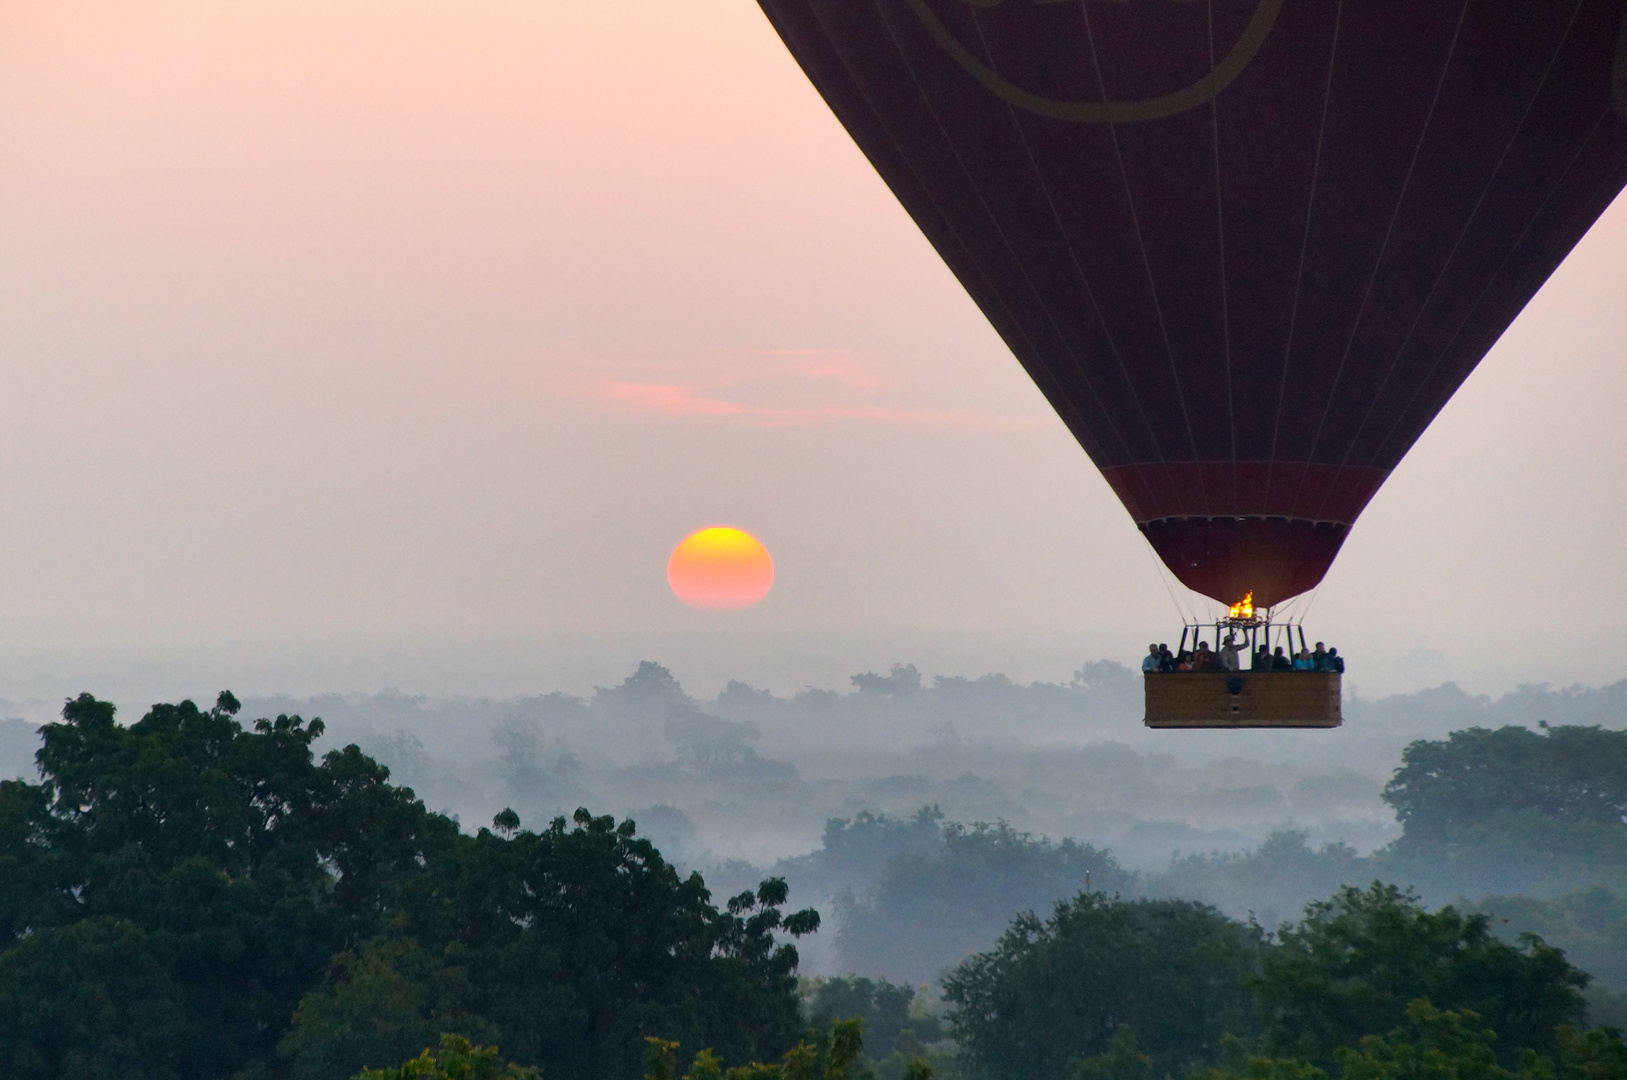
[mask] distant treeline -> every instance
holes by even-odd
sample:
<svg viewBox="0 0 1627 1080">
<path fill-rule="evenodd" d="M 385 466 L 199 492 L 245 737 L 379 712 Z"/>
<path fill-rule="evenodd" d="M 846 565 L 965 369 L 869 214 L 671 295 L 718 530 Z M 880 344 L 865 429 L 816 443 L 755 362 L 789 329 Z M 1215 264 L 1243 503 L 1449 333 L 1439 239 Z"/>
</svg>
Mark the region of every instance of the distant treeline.
<svg viewBox="0 0 1627 1080">
<path fill-rule="evenodd" d="M 810 688 L 785 696 L 733 682 L 712 698 L 691 696 L 666 667 L 646 661 L 624 679 L 581 697 L 558 693 L 502 700 L 374 694 L 249 700 L 254 715 L 322 715 L 329 725 L 320 747 L 357 743 L 436 810 L 476 823 L 511 805 L 529 820 L 566 814 L 583 804 L 635 815 L 657 836 L 668 857 L 694 866 L 741 854 L 760 863 L 817 846 L 823 820 L 867 811 L 903 814 L 936 803 L 954 821 L 1007 821 L 1020 830 L 1087 839 L 1139 868 L 1165 863 L 1173 852 L 1242 851 L 1284 827 L 1304 830 L 1314 844 L 1341 839 L 1364 852 L 1392 841 L 1400 830 L 1378 794 L 1408 743 L 1473 726 L 1620 725 L 1627 716 L 1627 681 L 1599 689 L 1529 687 L 1497 699 L 1468 696 L 1454 686 L 1376 701 L 1347 694 L 1345 729 L 1320 733 L 1230 733 L 1223 739 L 1146 732 L 1140 725 L 1139 676 L 1117 663 L 1083 663 L 1066 682 L 1018 684 L 1002 675 L 926 677 L 910 664 L 855 675 L 846 691 Z M 32 777 L 38 722 L 0 719 L 0 777 Z M 42 714 L 38 707 L 5 706 L 3 715 Z"/>
<path fill-rule="evenodd" d="M 804 893 L 836 895 L 837 970 L 920 982 L 937 977 L 969 953 L 991 945 L 1016 911 L 1046 911 L 1052 902 L 1088 888 L 1114 895 L 1197 899 L 1272 928 L 1295 917 L 1306 903 L 1352 885 L 1379 880 L 1407 883 L 1441 903 L 1463 896 L 1485 897 L 1476 907 L 1497 917 L 1493 927 L 1510 935 L 1535 929 L 1568 950 L 1610 990 L 1627 989 L 1627 733 L 1564 726 L 1539 732 L 1508 727 L 1459 731 L 1440 741 L 1422 740 L 1408 748 L 1384 795 L 1406 828 L 1401 838 L 1366 857 L 1338 842 L 1313 847 L 1301 832 L 1279 832 L 1251 852 L 1180 857 L 1160 872 L 1127 870 L 1111 852 L 1072 840 L 1051 841 L 999 823 L 969 826 L 946 821 L 934 806 L 908 817 L 868 814 L 828 821 L 822 847 L 811 854 L 781 861 L 770 870 Z M 716 879 L 761 871 L 724 865 L 713 872 Z"/>
</svg>

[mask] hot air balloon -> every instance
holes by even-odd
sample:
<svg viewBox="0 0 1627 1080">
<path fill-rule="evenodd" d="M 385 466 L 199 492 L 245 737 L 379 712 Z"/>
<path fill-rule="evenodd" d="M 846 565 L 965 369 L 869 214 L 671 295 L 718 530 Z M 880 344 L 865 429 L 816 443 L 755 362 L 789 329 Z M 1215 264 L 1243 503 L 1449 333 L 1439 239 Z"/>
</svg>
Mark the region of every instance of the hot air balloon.
<svg viewBox="0 0 1627 1080">
<path fill-rule="evenodd" d="M 1264 609 L 1316 587 L 1373 494 L 1486 352 L 1627 182 L 1627 4 L 1622 0 L 1463 0 L 1433 4 L 1328 0 L 758 0 L 796 60 L 1090 456 L 1165 564 L 1185 586 L 1230 606 L 1247 594 Z"/>
</svg>

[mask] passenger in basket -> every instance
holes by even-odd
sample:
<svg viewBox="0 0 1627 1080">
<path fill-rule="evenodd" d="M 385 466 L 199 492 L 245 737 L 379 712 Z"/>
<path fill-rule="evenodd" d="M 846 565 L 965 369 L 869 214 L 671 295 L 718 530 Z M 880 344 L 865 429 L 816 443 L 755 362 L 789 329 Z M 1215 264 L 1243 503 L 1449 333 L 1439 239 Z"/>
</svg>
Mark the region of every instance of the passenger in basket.
<svg viewBox="0 0 1627 1080">
<path fill-rule="evenodd" d="M 1313 666 L 1313 670 L 1318 671 L 1327 671 L 1326 665 L 1327 655 L 1324 643 L 1318 640 L 1312 653 Z"/>
<path fill-rule="evenodd" d="M 1177 661 L 1175 657 L 1169 649 L 1167 643 L 1161 643 L 1159 646 L 1160 662 L 1160 671 L 1165 672 L 1173 672 L 1177 670 Z"/>
<path fill-rule="evenodd" d="M 1293 670 L 1293 662 L 1285 653 L 1283 646 L 1278 646 L 1275 650 L 1272 659 L 1272 671 L 1289 671 Z"/>
<path fill-rule="evenodd" d="M 1270 652 L 1267 646 L 1263 644 L 1253 653 L 1252 670 L 1259 672 L 1268 671 L 1272 669 L 1272 660 Z"/>
<path fill-rule="evenodd" d="M 1141 670 L 1145 673 L 1153 673 L 1158 671 L 1160 667 L 1160 656 L 1158 644 L 1149 644 L 1147 656 L 1142 659 Z"/>
<path fill-rule="evenodd" d="M 1218 669 L 1224 672 L 1233 673 L 1238 672 L 1240 665 L 1238 651 L 1234 635 L 1228 634 L 1218 655 Z"/>
<path fill-rule="evenodd" d="M 1328 651 L 1325 670 L 1332 673 L 1343 674 L 1345 671 L 1345 662 L 1343 658 L 1339 656 L 1337 648 L 1330 648 Z"/>
<path fill-rule="evenodd" d="M 1315 670 L 1312 656 L 1309 650 L 1302 647 L 1296 655 L 1293 661 L 1293 669 L 1297 671 L 1311 671 Z"/>
</svg>

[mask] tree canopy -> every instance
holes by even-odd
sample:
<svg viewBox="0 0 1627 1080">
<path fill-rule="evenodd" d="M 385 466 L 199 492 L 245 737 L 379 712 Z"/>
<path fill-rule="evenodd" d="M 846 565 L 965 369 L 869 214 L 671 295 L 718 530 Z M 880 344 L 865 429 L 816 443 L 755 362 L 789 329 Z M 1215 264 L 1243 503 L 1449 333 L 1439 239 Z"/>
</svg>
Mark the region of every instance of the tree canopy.
<svg viewBox="0 0 1627 1080">
<path fill-rule="evenodd" d="M 1093 892 L 1056 905 L 1048 920 L 1031 913 L 1017 917 L 992 950 L 971 957 L 945 978 L 945 998 L 951 1003 L 950 1026 L 964 1053 L 989 1075 L 1040 1079 L 1068 1077 L 1078 1059 L 1108 1054 L 1118 1029 L 1128 1024 L 1159 1073 L 1176 1073 L 1214 1059 L 1223 1037 L 1252 1035 L 1257 1025 L 1248 983 L 1259 967 L 1263 943 L 1259 930 L 1229 919 L 1211 907 L 1187 901 L 1121 901 Z"/>
<path fill-rule="evenodd" d="M 1377 858 L 1386 877 L 1411 881 L 1438 894 L 1455 895 L 1520 892 L 1547 897 L 1593 883 L 1627 886 L 1627 732 L 1575 726 L 1553 726 L 1539 732 L 1513 726 L 1496 729 L 1475 728 L 1451 733 L 1446 739 L 1415 741 L 1403 751 L 1403 763 L 1383 793 L 1405 829 L 1401 838 Z"/>
<path fill-rule="evenodd" d="M 753 1061 L 725 1069 L 725 1062 L 710 1048 L 703 1048 L 695 1054 L 683 1080 L 876 1080 L 875 1073 L 865 1063 L 862 1019 L 855 1017 L 811 1028 L 778 1062 Z M 644 1080 L 678 1080 L 680 1043 L 651 1036 L 646 1039 Z M 903 1074 L 903 1080 L 932 1080 L 933 1070 L 926 1061 L 917 1059 L 909 1063 Z"/>
<path fill-rule="evenodd" d="M 1552 819 L 1619 827 L 1627 815 L 1627 732 L 1575 726 L 1551 727 L 1539 733 L 1523 727 L 1508 726 L 1498 729 L 1474 728 L 1452 732 L 1445 741 L 1416 741 L 1403 750 L 1403 762 L 1383 794 L 1410 836 L 1443 839 L 1471 830 L 1493 815 L 1530 810 Z"/>
<path fill-rule="evenodd" d="M 1403 1024 L 1385 1034 L 1365 1035 L 1357 1045 L 1339 1048 L 1330 1071 L 1339 1080 L 1608 1080 L 1627 1075 L 1627 1046 L 1616 1032 L 1601 1030 L 1581 1032 L 1568 1028 L 1557 1029 L 1557 1053 L 1548 1059 L 1527 1048 L 1510 1067 L 1500 1063 L 1496 1049 L 1498 1037 L 1474 1011 L 1437 1010 L 1426 998 L 1409 1003 Z M 1190 1080 L 1328 1080 L 1329 1072 L 1301 1059 L 1253 1056 L 1241 1064 L 1224 1065 L 1193 1074 Z"/>
<path fill-rule="evenodd" d="M 1405 1024 L 1409 1003 L 1423 998 L 1448 1011 L 1474 1011 L 1498 1036 L 1498 1047 L 1508 1061 L 1526 1047 L 1549 1054 L 1557 1048 L 1558 1028 L 1584 1022 L 1587 1008 L 1581 992 L 1589 978 L 1567 962 L 1562 953 L 1529 934 L 1516 946 L 1495 938 L 1485 915 L 1464 915 L 1451 906 L 1432 912 L 1395 887 L 1375 883 L 1367 889 L 1344 888 L 1330 900 L 1311 904 L 1300 924 L 1280 929 L 1278 946 L 1267 951 L 1257 989 L 1267 1022 L 1267 1044 L 1277 1051 L 1325 1065 L 1334 1061 L 1340 1048 L 1357 1045 L 1364 1036 L 1381 1035 Z"/>
<path fill-rule="evenodd" d="M 785 914 L 786 884 L 774 878 L 716 908 L 700 875 L 680 875 L 628 821 L 578 812 L 530 832 L 510 810 L 472 836 L 389 781 L 389 772 L 351 745 L 316 758 L 312 746 L 323 725 L 291 715 L 240 725 L 236 700 L 223 692 L 211 710 L 187 702 L 156 706 L 134 725 L 118 725 L 112 705 L 82 694 L 43 732 L 39 782 L 0 784 L 0 1071 L 23 1080 L 72 1076 L 183 1080 L 238 1076 L 334 1077 L 403 1060 L 446 1033 L 500 1043 L 511 1057 L 559 1079 L 637 1077 L 644 1034 L 660 1029 L 743 1058 L 766 1058 L 792 1047 L 801 1028 L 793 937 L 818 928 L 813 910 Z"/>
<path fill-rule="evenodd" d="M 907 1072 L 911 1062 L 927 1057 L 930 1044 L 940 1044 L 947 1036 L 940 1016 L 922 1007 L 925 989 L 860 977 L 816 978 L 804 980 L 805 1009 L 814 1028 L 824 1029 L 841 1020 L 858 1019 L 863 1025 L 866 1060 L 872 1064 L 879 1080 L 898 1080 Z"/>
<path fill-rule="evenodd" d="M 1088 893 L 1056 906 L 1050 919 L 1020 915 L 993 949 L 965 960 L 945 981 L 950 1026 L 968 1062 L 983 1076 L 1093 1080 L 1146 1080 L 1190 1072 L 1217 1080 L 1315 1080 L 1329 1076 L 1368 1080 L 1547 1080 L 1552 1075 L 1600 1078 L 1617 1074 L 1586 1070 L 1627 1057 L 1618 1034 L 1582 1033 L 1586 976 L 1535 936 L 1511 945 L 1492 936 L 1486 916 L 1427 910 L 1411 895 L 1377 883 L 1366 889 L 1345 888 L 1272 936 L 1202 905 L 1178 901 L 1122 901 Z M 1438 1058 L 1460 1071 L 1431 1071 L 1417 1063 Z"/>
<path fill-rule="evenodd" d="M 438 1051 L 426 1048 L 422 1054 L 397 1068 L 364 1069 L 353 1080 L 540 1080 L 540 1072 L 533 1068 L 524 1068 L 502 1061 L 496 1047 L 476 1046 L 461 1036 L 448 1034 L 441 1037 Z"/>
</svg>

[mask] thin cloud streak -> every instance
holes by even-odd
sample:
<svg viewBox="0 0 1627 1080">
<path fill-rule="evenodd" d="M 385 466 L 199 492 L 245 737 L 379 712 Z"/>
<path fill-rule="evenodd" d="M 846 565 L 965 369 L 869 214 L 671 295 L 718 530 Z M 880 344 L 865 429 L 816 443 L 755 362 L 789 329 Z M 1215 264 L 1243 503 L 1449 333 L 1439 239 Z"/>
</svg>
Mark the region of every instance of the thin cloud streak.
<svg viewBox="0 0 1627 1080">
<path fill-rule="evenodd" d="M 722 420 L 758 426 L 802 426 L 833 422 L 851 422 L 981 430 L 1031 429 L 1036 425 L 1032 417 L 991 415 L 950 408 L 915 407 L 900 400 L 909 396 L 908 388 L 889 386 L 850 351 L 838 349 L 761 349 L 736 351 L 687 362 L 603 363 L 556 372 L 555 392 L 568 399 L 591 402 L 609 411 L 681 418 Z"/>
<path fill-rule="evenodd" d="M 756 422 L 766 426 L 801 425 L 837 420 L 851 420 L 931 426 L 956 426 L 993 430 L 1032 426 L 1030 421 L 974 415 L 958 411 L 914 410 L 871 405 L 837 405 L 809 408 L 792 408 L 752 405 L 704 396 L 691 388 L 677 385 L 614 381 L 604 383 L 597 389 L 604 398 L 626 411 L 677 417 L 727 417 Z"/>
<path fill-rule="evenodd" d="M 830 380 L 855 389 L 872 389 L 880 386 L 880 380 L 861 366 L 847 350 L 825 349 L 748 350 L 747 355 L 759 358 L 769 358 L 782 361 L 782 369 L 786 373 L 813 379 Z"/>
</svg>

